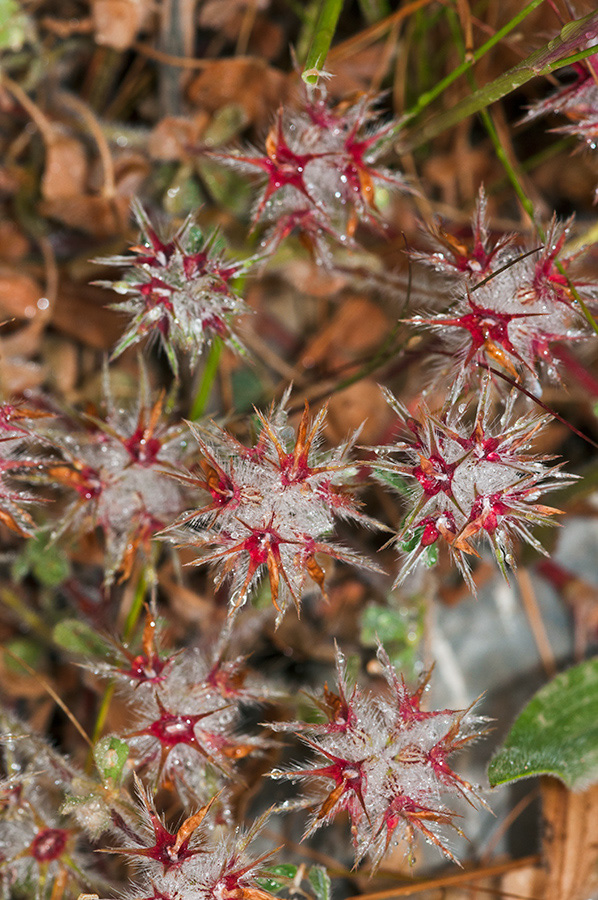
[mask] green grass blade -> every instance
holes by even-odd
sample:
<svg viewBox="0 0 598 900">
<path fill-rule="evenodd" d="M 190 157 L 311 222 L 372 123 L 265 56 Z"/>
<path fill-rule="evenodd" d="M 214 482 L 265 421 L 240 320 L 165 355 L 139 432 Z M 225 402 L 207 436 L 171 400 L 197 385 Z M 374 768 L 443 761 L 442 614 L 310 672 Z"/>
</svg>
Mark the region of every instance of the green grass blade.
<svg viewBox="0 0 598 900">
<path fill-rule="evenodd" d="M 545 0 L 531 0 L 523 9 L 500 29 L 487 41 L 475 51 L 471 60 L 465 60 L 444 78 L 439 81 L 432 89 L 420 95 L 413 107 L 406 111 L 402 119 L 403 123 L 412 119 L 425 109 L 455 81 L 463 74 L 470 70 L 473 65 L 523 21 L 534 9 L 541 5 Z"/>
<path fill-rule="evenodd" d="M 576 46 L 586 42 L 598 34 L 598 11 L 564 27 L 558 36 L 543 47 L 533 53 L 524 61 L 458 103 L 450 109 L 434 116 L 411 132 L 404 133 L 401 145 L 404 150 L 411 151 L 471 115 L 480 111 L 523 85 L 536 76 L 545 76 L 558 69 L 596 53 L 596 46 L 591 46 L 579 52 L 572 52 Z M 470 66 L 463 64 L 454 71 L 460 74 Z"/>
<path fill-rule="evenodd" d="M 304 83 L 316 85 L 324 65 L 336 28 L 344 0 L 324 0 L 316 24 L 314 33 L 302 76 Z"/>
</svg>

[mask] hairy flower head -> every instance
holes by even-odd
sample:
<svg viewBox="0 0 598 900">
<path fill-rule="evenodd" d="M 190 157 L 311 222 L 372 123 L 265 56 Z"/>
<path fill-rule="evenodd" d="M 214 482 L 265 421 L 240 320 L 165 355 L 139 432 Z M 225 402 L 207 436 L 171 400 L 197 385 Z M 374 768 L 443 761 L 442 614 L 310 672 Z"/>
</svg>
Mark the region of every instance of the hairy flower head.
<svg viewBox="0 0 598 900">
<path fill-rule="evenodd" d="M 379 479 L 393 486 L 404 485 L 403 495 L 408 497 L 410 506 L 397 539 L 403 551 L 403 561 L 396 584 L 400 584 L 422 559 L 434 559 L 438 545 L 444 545 L 471 589 L 476 592 L 467 561 L 469 556 L 479 556 L 477 548 L 482 538 L 487 540 L 505 577 L 508 566 L 514 566 L 513 541 L 520 538 L 540 552 L 546 553 L 530 531 L 530 526 L 550 523 L 559 510 L 537 502 L 540 494 L 566 484 L 573 477 L 560 473 L 560 465 L 546 465 L 552 457 L 532 455 L 530 451 L 535 435 L 548 422 L 548 417 L 534 416 L 513 419 L 509 403 L 502 418 L 493 425 L 490 420 L 490 380 L 486 378 L 473 423 L 468 422 L 464 412 L 449 406 L 436 416 L 423 404 L 413 415 L 387 391 L 387 398 L 404 426 L 405 438 L 396 444 L 376 450 L 380 457 L 372 466 Z"/>
<path fill-rule="evenodd" d="M 199 554 L 197 564 L 216 564 L 218 585 L 228 579 L 231 584 L 231 614 L 243 605 L 255 590 L 263 573 L 268 573 L 272 601 L 281 617 L 290 600 L 298 609 L 307 576 L 324 590 L 325 573 L 318 559 L 319 553 L 356 565 L 374 567 L 364 559 L 330 540 L 337 518 L 373 523 L 359 512 L 352 488 L 355 473 L 347 455 L 355 437 L 332 451 L 324 452 L 319 447 L 326 410 L 322 409 L 311 423 L 307 405 L 296 433 L 287 426 L 283 403 L 278 409 L 272 409 L 269 416 L 258 414 L 262 431 L 254 447 L 245 447 L 224 431 L 219 431 L 207 438 L 195 425 L 191 427 L 201 451 L 201 475 L 180 476 L 183 481 L 203 490 L 209 499 L 204 506 L 186 513 L 172 526 L 179 541 L 195 548 Z"/>
<path fill-rule="evenodd" d="M 572 67 L 576 77 L 570 84 L 561 88 L 547 98 L 536 102 L 529 109 L 525 119 L 531 120 L 550 113 L 564 116 L 570 124 L 555 128 L 557 132 L 575 135 L 595 151 L 598 141 L 598 54 L 574 63 Z"/>
<path fill-rule="evenodd" d="M 216 235 L 205 237 L 190 217 L 171 239 L 160 238 L 140 203 L 136 202 L 133 209 L 141 231 L 142 245 L 131 248 L 131 255 L 98 259 L 97 263 L 129 269 L 126 279 L 117 282 L 101 281 L 96 283 L 127 295 L 127 299 L 112 305 L 116 309 L 131 315 L 132 321 L 112 354 L 114 358 L 147 336 L 158 336 L 173 371 L 177 375 L 179 366 L 177 354 L 179 350 L 189 355 L 191 365 L 195 366 L 205 346 L 218 336 L 239 353 L 242 344 L 235 331 L 236 321 L 249 310 L 232 287 L 232 280 L 247 270 L 252 263 L 227 262 L 218 247 Z"/>
<path fill-rule="evenodd" d="M 579 254 L 568 255 L 562 251 L 573 221 L 560 224 L 553 218 L 542 246 L 536 251 L 520 253 L 509 238 L 491 247 L 484 236 L 483 205 L 479 205 L 475 229 L 478 235 L 473 250 L 455 246 L 448 236 L 442 239 L 452 251 L 416 255 L 444 273 L 451 272 L 455 281 L 456 299 L 446 311 L 431 315 L 420 314 L 407 321 L 433 331 L 439 342 L 439 351 L 448 362 L 440 366 L 443 375 L 451 379 L 451 399 L 456 400 L 465 386 L 484 377 L 484 368 L 499 366 L 511 379 L 527 381 L 535 392 L 541 392 L 539 374 L 545 372 L 552 379 L 558 378 L 557 363 L 551 347 L 556 343 L 577 341 L 587 336 L 587 322 L 577 298 L 580 294 L 586 302 L 598 298 L 598 283 L 579 280 L 575 274 L 575 262 Z"/>
<path fill-rule="evenodd" d="M 106 385 L 106 413 L 104 417 L 86 415 L 59 422 L 48 436 L 64 460 L 46 467 L 46 479 L 72 489 L 76 495 L 69 505 L 55 534 L 56 538 L 67 532 L 88 531 L 98 526 L 104 534 L 106 555 L 105 581 L 108 586 L 119 572 L 123 579 L 129 576 L 139 551 L 148 555 L 152 537 L 184 508 L 183 492 L 177 482 L 166 473 L 179 470 L 186 457 L 187 447 L 186 428 L 177 425 L 171 426 L 165 422 L 163 412 L 164 396 L 152 400 L 144 371 L 136 406 L 132 411 L 115 405 Z"/>
<path fill-rule="evenodd" d="M 455 859 L 446 841 L 447 826 L 455 829 L 453 803 L 461 796 L 472 802 L 479 799 L 473 787 L 454 772 L 447 761 L 450 755 L 480 734 L 482 721 L 469 710 L 450 710 L 426 711 L 420 706 L 428 675 L 412 693 L 394 669 L 383 648 L 379 645 L 378 656 L 387 684 L 383 692 L 375 694 L 348 685 L 343 657 L 337 650 L 338 696 L 327 690 L 321 705 L 329 721 L 314 725 L 295 723 L 279 727 L 299 732 L 302 740 L 316 756 L 315 767 L 288 772 L 273 772 L 273 776 L 298 780 L 310 786 L 312 795 L 303 804 L 315 808 L 307 834 L 330 822 L 342 811 L 348 812 L 357 863 L 367 854 L 371 855 L 374 866 L 378 865 L 394 840 L 405 836 L 412 845 L 417 831 L 441 849 L 449 858 Z"/>
<path fill-rule="evenodd" d="M 386 152 L 396 130 L 396 122 L 382 123 L 375 108 L 378 97 L 364 96 L 356 103 L 331 105 L 323 89 L 308 91 L 298 112 L 279 111 L 265 141 L 265 152 L 221 154 L 212 155 L 236 167 L 261 174 L 265 183 L 255 207 L 253 222 L 276 223 L 262 245 L 269 251 L 296 229 L 320 262 L 330 261 L 325 242 L 328 237 L 350 247 L 359 222 L 380 228 L 381 219 L 376 200 L 376 188 L 384 186 L 390 189 L 408 189 L 403 177 L 379 164 L 378 160 Z"/>
</svg>

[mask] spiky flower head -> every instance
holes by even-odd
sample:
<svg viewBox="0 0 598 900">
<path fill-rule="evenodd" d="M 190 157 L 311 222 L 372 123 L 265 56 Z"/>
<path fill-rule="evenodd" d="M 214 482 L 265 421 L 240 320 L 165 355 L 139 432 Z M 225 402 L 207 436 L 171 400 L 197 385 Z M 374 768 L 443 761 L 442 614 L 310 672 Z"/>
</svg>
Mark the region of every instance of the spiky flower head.
<svg viewBox="0 0 598 900">
<path fill-rule="evenodd" d="M 537 251 L 518 254 L 509 241 L 504 243 L 496 256 L 488 247 L 484 251 L 485 278 L 477 279 L 471 255 L 455 251 L 452 264 L 445 260 L 441 270 L 453 267 L 461 277 L 456 288 L 456 299 L 446 312 L 430 315 L 417 315 L 407 321 L 433 331 L 440 341 L 442 355 L 450 361 L 440 369 L 451 382 L 451 399 L 456 400 L 464 387 L 485 377 L 485 369 L 498 366 L 513 380 L 526 381 L 537 394 L 541 392 L 539 375 L 543 371 L 552 379 L 558 378 L 557 363 L 551 346 L 556 343 L 578 341 L 588 335 L 587 322 L 576 295 L 581 295 L 584 301 L 594 301 L 598 296 L 598 283 L 577 280 L 574 264 L 579 254 L 567 255 L 562 251 L 573 221 L 562 224 L 553 218 L 542 246 Z M 427 261 L 434 263 L 437 254 L 431 254 Z"/>
<path fill-rule="evenodd" d="M 235 762 L 263 749 L 265 745 L 261 738 L 243 734 L 238 728 L 241 702 L 263 702 L 264 692 L 241 689 L 241 661 L 226 663 L 218 653 L 216 659 L 209 659 L 197 649 L 189 649 L 182 652 L 161 669 L 159 677 L 146 680 L 142 686 L 135 687 L 136 716 L 132 730 L 126 737 L 132 753 L 132 760 L 136 770 L 149 776 L 153 785 L 175 784 L 180 794 L 190 800 L 203 802 L 232 775 Z"/>
<path fill-rule="evenodd" d="M 308 577 L 324 591 L 325 573 L 318 559 L 320 553 L 352 564 L 376 568 L 362 557 L 331 541 L 336 518 L 357 520 L 367 524 L 374 524 L 359 512 L 353 492 L 354 468 L 347 457 L 355 437 L 333 450 L 324 451 L 319 448 L 326 411 L 324 407 L 311 423 L 307 403 L 296 434 L 287 426 L 283 402 L 267 416 L 258 413 L 261 431 L 254 447 L 245 447 L 221 429 L 207 437 L 196 426 L 190 425 L 200 448 L 202 476 L 182 476 L 183 481 L 205 491 L 210 499 L 207 504 L 184 514 L 172 527 L 177 538 L 198 551 L 197 565 L 215 564 L 218 586 L 228 579 L 231 585 L 230 613 L 234 614 L 255 591 L 262 575 L 268 573 L 272 601 L 281 618 L 290 600 L 299 609 L 302 593 Z"/>
<path fill-rule="evenodd" d="M 471 227 L 471 237 L 457 236 L 447 230 L 437 221 L 425 228 L 425 236 L 431 247 L 430 251 L 410 250 L 409 257 L 431 267 L 442 275 L 450 277 L 471 287 L 504 265 L 509 259 L 516 255 L 513 247 L 515 235 L 502 235 L 496 239 L 492 238 L 488 222 L 487 207 L 487 200 L 483 186 L 480 186 Z"/>
<path fill-rule="evenodd" d="M 179 470 L 186 459 L 188 437 L 185 427 L 168 425 L 163 415 L 164 395 L 152 401 L 146 374 L 142 368 L 138 399 L 133 410 L 116 405 L 106 382 L 106 411 L 104 417 L 74 414 L 72 419 L 58 421 L 48 436 L 64 460 L 46 467 L 46 479 L 71 489 L 77 494 L 68 507 L 54 536 L 58 538 L 66 532 L 85 533 L 98 526 L 102 530 L 105 542 L 105 583 L 110 586 L 118 572 L 123 579 L 128 578 L 140 551 L 149 559 L 152 537 L 185 507 L 182 488 L 166 473 Z"/>
<path fill-rule="evenodd" d="M 150 804 L 152 819 L 148 845 L 156 838 L 154 845 L 136 850 L 132 848 L 132 853 L 138 853 L 138 860 L 143 867 L 143 877 L 129 896 L 131 900 L 216 900 L 273 900 L 272 896 L 259 883 L 260 876 L 265 877 L 264 864 L 270 853 L 256 859 L 247 849 L 263 825 L 265 817 L 259 818 L 249 830 L 238 829 L 232 834 L 219 826 L 212 835 L 201 825 L 210 807 L 211 803 L 185 821 L 174 835 L 164 827 Z"/>
<path fill-rule="evenodd" d="M 407 484 L 402 491 L 410 504 L 397 540 L 403 552 L 403 561 L 396 584 L 400 584 L 421 560 L 435 562 L 437 547 L 444 546 L 474 593 L 476 589 L 469 570 L 468 557 L 479 556 L 478 547 L 484 538 L 489 543 L 498 564 L 506 578 L 508 566 L 514 567 L 513 542 L 519 538 L 542 553 L 546 552 L 530 531 L 530 526 L 550 524 L 559 510 L 537 502 L 539 495 L 574 480 L 571 476 L 560 472 L 560 465 L 547 465 L 554 457 L 533 455 L 530 451 L 536 434 L 546 425 L 549 417 L 530 415 L 514 420 L 510 403 L 498 422 L 491 423 L 490 379 L 486 378 L 472 424 L 463 410 L 450 405 L 435 416 L 423 403 L 413 415 L 388 390 L 385 395 L 405 428 L 405 438 L 393 445 L 375 449 L 380 457 L 372 466 L 379 480 L 396 487 Z"/>
<path fill-rule="evenodd" d="M 291 723 L 280 728 L 299 732 L 301 739 L 316 755 L 316 766 L 289 772 L 275 772 L 271 775 L 304 782 L 317 797 L 306 799 L 304 805 L 315 807 L 307 834 L 330 822 L 343 810 L 350 817 L 356 864 L 368 853 L 375 868 L 394 841 L 404 836 L 412 847 L 417 831 L 453 860 L 446 834 L 448 827 L 459 831 L 454 822 L 454 801 L 463 796 L 471 803 L 479 799 L 474 788 L 451 769 L 448 757 L 479 735 L 484 720 L 467 710 L 424 711 L 421 702 L 429 674 L 412 693 L 396 672 L 383 648 L 379 645 L 378 656 L 387 685 L 380 694 L 348 686 L 344 659 L 337 650 L 338 695 L 326 690 L 321 706 L 329 721 L 319 724 Z"/>
<path fill-rule="evenodd" d="M 199 648 L 170 651 L 162 647 L 162 634 L 152 610 L 147 607 L 140 648 L 106 638 L 113 645 L 114 655 L 111 662 L 92 663 L 95 673 L 115 680 L 132 699 L 149 693 L 168 691 L 175 689 L 183 693 L 187 690 L 201 691 L 212 696 L 217 701 L 226 703 L 230 709 L 239 704 L 263 704 L 272 694 L 263 681 L 252 672 L 243 656 L 228 658 L 228 651 L 233 642 L 232 637 L 227 643 L 225 635 L 209 653 L 203 653 Z"/>
<path fill-rule="evenodd" d="M 232 286 L 233 279 L 248 271 L 253 261 L 233 262 L 225 260 L 216 232 L 206 237 L 190 216 L 171 238 L 165 239 L 159 235 L 141 204 L 136 201 L 132 207 L 141 232 L 141 246 L 131 247 L 131 255 L 96 259 L 101 264 L 130 269 L 123 281 L 100 281 L 96 283 L 128 296 L 126 300 L 113 304 L 113 308 L 131 315 L 132 321 L 112 354 L 116 357 L 148 336 L 158 337 L 175 375 L 179 371 L 178 350 L 188 355 L 192 366 L 196 365 L 202 350 L 217 336 L 238 353 L 242 350 L 242 342 L 236 332 L 237 320 L 249 311 Z"/>
<path fill-rule="evenodd" d="M 380 157 L 387 151 L 397 127 L 396 121 L 382 124 L 375 108 L 379 97 L 364 96 L 355 103 L 329 104 L 324 87 L 307 92 L 298 111 L 280 110 L 265 142 L 265 153 L 212 154 L 218 159 L 247 171 L 260 173 L 265 179 L 265 184 L 257 201 L 253 217 L 254 226 L 261 222 L 277 223 L 262 245 L 267 251 L 272 249 L 295 228 L 320 262 L 328 262 L 324 239 L 331 237 L 350 247 L 359 221 L 378 228 L 382 221 L 376 201 L 376 188 L 384 186 L 390 189 L 408 189 L 403 177 L 379 164 Z"/>
<path fill-rule="evenodd" d="M 125 834 L 130 838 L 134 837 L 136 843 L 132 846 L 113 848 L 113 852 L 132 858 L 139 864 L 143 864 L 153 872 L 172 873 L 181 874 L 180 870 L 197 855 L 204 852 L 205 833 L 202 828 L 203 822 L 215 799 L 214 798 L 192 815 L 186 818 L 176 830 L 172 831 L 167 827 L 139 778 L 134 776 L 137 794 L 140 801 L 139 820 L 134 827 L 127 826 Z"/>
<path fill-rule="evenodd" d="M 3 897 L 27 896 L 39 900 L 52 900 L 56 897 L 75 897 L 85 887 L 89 887 L 94 876 L 90 871 L 90 857 L 81 846 L 81 833 L 59 810 L 76 771 L 69 762 L 25 726 L 3 711 L 0 715 L 0 735 L 2 779 L 0 783 L 0 892 Z"/>
</svg>

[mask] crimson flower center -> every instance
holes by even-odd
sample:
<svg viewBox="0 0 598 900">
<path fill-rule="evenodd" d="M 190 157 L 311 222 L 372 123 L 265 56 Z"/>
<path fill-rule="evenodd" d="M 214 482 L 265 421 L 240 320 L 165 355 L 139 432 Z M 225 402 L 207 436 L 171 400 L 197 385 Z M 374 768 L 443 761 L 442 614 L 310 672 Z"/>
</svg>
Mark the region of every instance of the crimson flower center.
<svg viewBox="0 0 598 900">
<path fill-rule="evenodd" d="M 165 745 L 174 746 L 180 743 L 196 743 L 194 728 L 196 717 L 171 714 L 164 714 L 160 719 L 152 723 L 149 730 L 161 743 Z"/>
<path fill-rule="evenodd" d="M 145 430 L 140 426 L 130 437 L 123 442 L 125 448 L 134 462 L 144 466 L 148 466 L 156 463 L 159 452 L 161 448 L 161 441 L 154 437 L 144 437 Z"/>
<path fill-rule="evenodd" d="M 40 831 L 33 840 L 31 847 L 31 855 L 39 862 L 50 862 L 60 857 L 64 851 L 67 841 L 68 833 L 63 829 L 55 829 L 47 828 Z"/>
</svg>

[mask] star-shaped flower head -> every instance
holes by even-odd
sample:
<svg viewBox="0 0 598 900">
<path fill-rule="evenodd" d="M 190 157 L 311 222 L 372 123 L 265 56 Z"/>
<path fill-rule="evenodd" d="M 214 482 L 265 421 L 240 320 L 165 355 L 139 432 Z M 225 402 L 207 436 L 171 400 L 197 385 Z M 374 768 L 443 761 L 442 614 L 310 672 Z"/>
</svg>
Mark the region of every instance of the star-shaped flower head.
<svg viewBox="0 0 598 900">
<path fill-rule="evenodd" d="M 422 710 L 421 701 L 429 674 L 412 694 L 398 676 L 380 644 L 378 656 L 387 684 L 386 690 L 377 694 L 348 686 L 344 659 L 337 650 L 338 704 L 330 705 L 330 691 L 320 706 L 328 708 L 328 721 L 320 724 L 293 723 L 282 728 L 299 732 L 301 739 L 316 756 L 316 767 L 270 774 L 300 781 L 310 788 L 311 799 L 305 799 L 304 806 L 316 806 L 306 834 L 332 821 L 339 813 L 346 811 L 350 818 L 356 864 L 367 854 L 371 855 L 373 866 L 377 867 L 393 842 L 405 836 L 412 847 L 417 831 L 454 860 L 446 835 L 447 826 L 459 831 L 454 822 L 454 802 L 462 796 L 471 803 L 479 799 L 473 787 L 453 771 L 448 762 L 450 755 L 481 734 L 483 720 L 468 710 Z M 314 786 L 318 796 L 313 800 Z"/>
<path fill-rule="evenodd" d="M 113 308 L 132 315 L 132 321 L 112 354 L 114 358 L 147 336 L 157 337 L 166 354 L 173 372 L 178 375 L 178 350 L 188 355 L 191 365 L 195 366 L 204 348 L 217 336 L 238 353 L 242 351 L 242 342 L 236 332 L 237 320 L 249 310 L 233 288 L 233 280 L 248 271 L 254 261 L 232 262 L 224 258 L 220 240 L 215 232 L 206 237 L 190 216 L 170 240 L 161 238 L 140 203 L 135 201 L 133 208 L 141 233 L 142 245 L 131 248 L 131 255 L 97 259 L 97 263 L 130 269 L 125 278 L 118 282 L 100 281 L 96 283 L 128 296 L 126 300 L 113 304 Z"/>
<path fill-rule="evenodd" d="M 261 245 L 270 253 L 292 230 L 297 230 L 318 261 L 325 264 L 331 261 L 325 248 L 326 240 L 331 238 L 346 246 L 353 246 L 355 230 L 360 222 L 379 229 L 382 222 L 376 199 L 376 188 L 409 190 L 403 176 L 379 164 L 379 160 L 387 151 L 397 130 L 396 121 L 382 123 L 376 108 L 378 96 L 363 96 L 355 103 L 330 104 L 324 88 L 307 89 L 298 111 L 280 110 L 265 142 L 265 155 L 257 150 L 252 153 L 213 153 L 214 157 L 243 170 L 260 173 L 266 180 L 254 210 L 253 223 L 276 223 Z"/>
<path fill-rule="evenodd" d="M 431 251 L 412 250 L 409 254 L 411 258 L 431 267 L 442 275 L 450 277 L 470 288 L 504 265 L 508 260 L 516 257 L 517 251 L 513 249 L 515 235 L 503 235 L 494 240 L 491 236 L 488 221 L 486 196 L 483 186 L 480 186 L 471 228 L 471 238 L 454 235 L 437 222 L 425 228 L 428 243 L 432 245 Z"/>
<path fill-rule="evenodd" d="M 105 584 L 110 585 L 119 572 L 122 579 L 128 578 L 140 550 L 149 559 L 152 537 L 185 507 L 182 488 L 166 472 L 179 470 L 187 458 L 187 430 L 179 425 L 170 426 L 163 418 L 163 395 L 152 401 L 145 373 L 142 368 L 139 395 L 135 408 L 131 410 L 115 405 L 107 383 L 105 416 L 78 415 L 59 421 L 49 434 L 49 438 L 62 455 L 64 461 L 46 466 L 45 479 L 72 489 L 76 495 L 64 514 L 54 536 L 58 538 L 66 532 L 85 533 L 98 526 L 102 530 L 105 542 Z"/>
<path fill-rule="evenodd" d="M 127 736 L 136 770 L 147 774 L 155 787 L 173 782 L 181 795 L 192 801 L 205 803 L 216 786 L 224 787 L 234 771 L 235 763 L 253 753 L 262 751 L 266 745 L 262 739 L 243 734 L 239 728 L 241 704 L 255 704 L 264 702 L 267 693 L 261 684 L 243 683 L 249 674 L 242 660 L 224 661 L 222 649 L 210 658 L 195 648 L 181 651 L 162 668 L 159 677 L 147 680 L 140 686 L 133 686 L 137 714 L 133 729 Z"/>
<path fill-rule="evenodd" d="M 194 547 L 198 553 L 197 565 L 215 564 L 218 586 L 228 580 L 231 587 L 230 611 L 233 615 L 255 591 L 263 574 L 268 573 L 272 601 L 281 618 L 290 600 L 299 608 L 302 594 L 308 577 L 324 591 L 325 573 L 317 556 L 325 555 L 356 565 L 377 568 L 362 557 L 330 540 L 338 517 L 373 525 L 372 521 L 359 512 L 353 489 L 355 470 L 348 457 L 356 435 L 336 449 L 325 451 L 319 448 L 326 411 L 324 407 L 311 422 L 307 404 L 296 433 L 285 423 L 284 402 L 277 408 L 272 408 L 268 416 L 258 413 L 261 431 L 254 447 L 245 447 L 224 431 L 218 430 L 209 435 L 190 425 L 201 451 L 200 476 L 194 473 L 181 477 L 184 482 L 204 491 L 209 499 L 205 505 L 184 514 L 171 526 L 180 543 Z"/>
<path fill-rule="evenodd" d="M 403 553 L 403 562 L 395 585 L 401 584 L 421 560 L 435 560 L 437 546 L 442 544 L 474 593 L 475 589 L 468 563 L 468 556 L 479 556 L 477 548 L 484 537 L 489 542 L 501 571 L 507 577 L 507 566 L 514 566 L 513 541 L 520 538 L 545 555 L 544 547 L 531 535 L 530 526 L 550 524 L 559 510 L 537 502 L 539 495 L 572 481 L 573 477 L 560 472 L 560 465 L 546 465 L 554 458 L 530 454 L 534 436 L 547 424 L 548 416 L 530 416 L 513 419 L 509 403 L 502 419 L 491 424 L 490 379 L 486 378 L 473 422 L 469 422 L 465 413 L 449 405 L 436 416 L 423 404 L 413 415 L 387 391 L 385 395 L 404 426 L 405 438 L 394 445 L 375 449 L 380 458 L 371 467 L 381 481 L 394 486 L 398 479 L 407 482 L 410 506 L 397 539 Z"/>
<path fill-rule="evenodd" d="M 485 377 L 485 369 L 499 366 L 512 380 L 526 382 L 537 393 L 541 392 L 539 374 L 544 373 L 554 380 L 558 378 L 557 361 L 552 350 L 552 344 L 582 340 L 589 334 L 589 326 L 575 294 L 587 303 L 598 299 L 598 283 L 580 279 L 575 272 L 578 254 L 568 255 L 562 251 L 573 221 L 560 224 L 553 218 L 544 242 L 537 252 L 518 253 L 504 245 L 498 256 L 485 259 L 492 271 L 473 284 L 470 256 L 455 256 L 459 267 L 465 264 L 463 287 L 457 287 L 456 299 L 446 312 L 430 315 L 417 315 L 407 321 L 431 330 L 440 341 L 442 355 L 449 361 L 439 369 L 451 382 L 451 399 L 456 401 L 464 387 Z"/>
<path fill-rule="evenodd" d="M 268 877 L 263 865 L 272 853 L 255 858 L 248 852 L 248 848 L 263 825 L 266 816 L 261 816 L 249 830 L 238 829 L 233 833 L 224 833 L 220 825 L 218 838 L 201 832 L 201 841 L 198 845 L 199 852 L 189 853 L 178 864 L 163 866 L 160 860 L 155 860 L 148 856 L 139 859 L 144 869 L 142 881 L 131 895 L 131 900 L 204 900 L 275 900 L 261 885 L 259 879 Z M 194 816 L 181 825 L 178 836 L 168 834 L 166 841 L 180 840 L 180 834 L 193 826 Z M 207 814 L 207 806 L 196 815 Z"/>
<path fill-rule="evenodd" d="M 165 824 L 139 778 L 134 774 L 136 790 L 141 804 L 139 821 L 134 830 L 128 827 L 127 836 L 135 835 L 136 846 L 113 848 L 108 851 L 131 857 L 139 864 L 143 864 L 153 873 L 161 872 L 164 876 L 168 873 L 183 874 L 181 870 L 186 868 L 190 860 L 203 852 L 206 836 L 202 827 L 204 820 L 216 798 L 212 799 L 191 816 L 187 817 L 175 831 L 171 831 Z"/>
<path fill-rule="evenodd" d="M 27 896 L 35 900 L 52 900 L 57 897 L 76 896 L 85 888 L 89 888 L 95 875 L 90 869 L 91 859 L 81 846 L 81 832 L 60 810 L 70 787 L 79 774 L 70 762 L 10 715 L 3 712 L 0 716 L 0 768 L 7 777 L 0 781 L 0 880 L 5 897 Z"/>
</svg>

